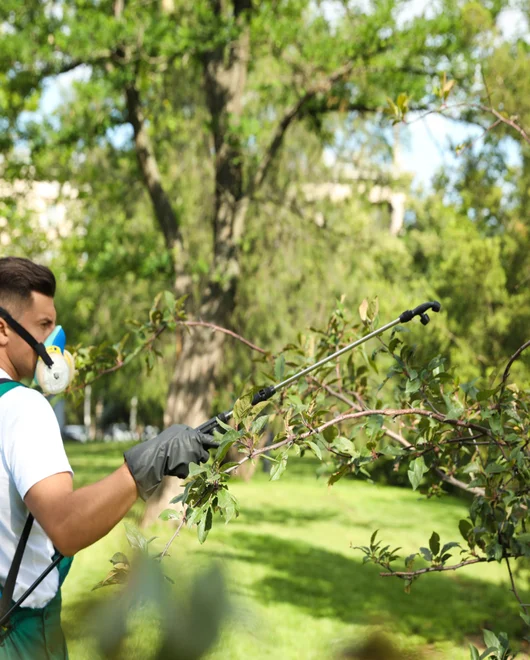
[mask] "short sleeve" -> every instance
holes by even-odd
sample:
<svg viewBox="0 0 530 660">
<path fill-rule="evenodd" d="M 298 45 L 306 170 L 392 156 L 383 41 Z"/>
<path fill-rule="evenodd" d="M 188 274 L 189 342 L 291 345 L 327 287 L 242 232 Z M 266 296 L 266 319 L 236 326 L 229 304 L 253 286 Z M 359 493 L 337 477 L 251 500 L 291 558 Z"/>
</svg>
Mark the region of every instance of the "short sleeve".
<svg viewBox="0 0 530 660">
<path fill-rule="evenodd" d="M 19 495 L 23 499 L 31 487 L 40 481 L 55 474 L 66 472 L 73 473 L 65 452 L 58 422 L 52 407 L 43 395 L 35 390 L 19 387 L 4 395 L 8 404 L 8 413 L 5 428 L 4 453 L 5 461 Z"/>
</svg>

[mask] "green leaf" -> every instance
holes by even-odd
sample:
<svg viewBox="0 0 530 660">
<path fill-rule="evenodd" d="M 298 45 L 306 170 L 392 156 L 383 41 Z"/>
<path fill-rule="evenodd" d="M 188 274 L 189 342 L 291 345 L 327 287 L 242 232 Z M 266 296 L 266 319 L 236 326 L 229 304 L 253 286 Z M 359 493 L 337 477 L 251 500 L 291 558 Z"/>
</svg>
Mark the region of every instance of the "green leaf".
<svg viewBox="0 0 530 660">
<path fill-rule="evenodd" d="M 219 462 L 223 460 L 229 450 L 233 445 L 240 437 L 239 433 L 235 430 L 231 429 L 224 437 L 217 449 L 215 456 L 215 460 Z"/>
<path fill-rule="evenodd" d="M 263 409 L 270 405 L 270 401 L 262 401 L 252 406 L 252 414 L 254 418 L 258 417 L 259 413 L 261 413 Z"/>
<path fill-rule="evenodd" d="M 523 543 L 528 544 L 530 545 L 530 533 L 523 533 L 516 536 L 516 540 L 519 542 Z"/>
<path fill-rule="evenodd" d="M 308 440 L 307 442 L 306 440 L 307 445 L 312 449 L 315 454 L 319 459 L 320 460 L 322 460 L 322 453 L 320 448 L 317 444 L 313 442 Z"/>
<path fill-rule="evenodd" d="M 470 650 L 471 660 L 480 660 L 480 657 L 479 652 L 476 647 L 470 644 L 469 646 Z"/>
<path fill-rule="evenodd" d="M 282 353 L 275 362 L 274 371 L 276 381 L 279 382 L 284 380 L 285 368 L 285 357 Z"/>
<path fill-rule="evenodd" d="M 129 561 L 127 557 L 124 553 L 120 552 L 116 552 L 110 560 L 110 562 L 114 565 L 118 564 L 122 564 L 129 565 Z"/>
<path fill-rule="evenodd" d="M 172 292 L 165 290 L 163 293 L 163 297 L 165 306 L 172 312 L 175 310 L 176 302 L 175 296 Z"/>
<path fill-rule="evenodd" d="M 299 445 L 300 444 L 294 443 L 292 446 L 292 450 L 295 455 L 295 456 L 300 457 L 301 455 L 301 449 Z M 262 454 L 262 458 L 264 458 L 271 461 L 270 457 L 266 456 L 266 454 Z"/>
<path fill-rule="evenodd" d="M 433 532 L 429 541 L 429 546 L 434 556 L 436 556 L 439 554 L 440 546 L 440 539 L 439 534 L 433 531 Z"/>
<path fill-rule="evenodd" d="M 458 419 L 462 414 L 464 410 L 463 406 L 456 400 L 450 400 L 447 410 L 446 415 L 447 419 Z"/>
<path fill-rule="evenodd" d="M 408 98 L 407 93 L 403 92 L 398 95 L 397 102 L 397 106 L 403 115 L 407 112 L 408 108 Z M 454 81 L 448 81 L 451 82 L 454 84 Z M 449 87 L 450 91 L 451 87 Z"/>
<path fill-rule="evenodd" d="M 391 445 L 385 445 L 380 451 L 382 455 L 388 456 L 392 458 L 395 458 L 399 456 L 403 456 L 405 453 L 402 448 Z"/>
<path fill-rule="evenodd" d="M 487 629 L 484 629 L 483 632 L 484 643 L 488 648 L 492 648 L 498 650 L 502 650 L 502 647 L 498 638 L 493 632 Z"/>
<path fill-rule="evenodd" d="M 178 495 L 170 500 L 170 504 L 174 504 L 182 502 L 182 503 L 186 503 L 188 495 L 192 485 L 191 481 L 186 484 L 186 485 L 183 492 Z"/>
<path fill-rule="evenodd" d="M 251 433 L 258 435 L 261 433 L 269 421 L 269 415 L 264 415 L 254 420 L 251 426 Z"/>
<path fill-rule="evenodd" d="M 279 479 L 285 470 L 286 469 L 288 456 L 287 452 L 283 452 L 278 463 L 272 466 L 270 474 L 270 481 L 274 481 Z"/>
<path fill-rule="evenodd" d="M 335 472 L 329 477 L 328 482 L 328 486 L 332 486 L 333 484 L 337 482 L 346 474 L 350 471 L 350 467 L 347 465 L 343 465 L 339 470 Z"/>
<path fill-rule="evenodd" d="M 224 488 L 217 492 L 218 504 L 219 508 L 222 510 L 225 520 L 225 524 L 229 524 L 228 523 L 237 513 L 237 502 L 233 495 L 225 488 Z"/>
<path fill-rule="evenodd" d="M 470 533 L 473 529 L 473 525 L 467 520 L 466 519 L 462 519 L 459 523 L 459 530 L 463 538 L 467 541 Z"/>
<path fill-rule="evenodd" d="M 143 552 L 147 551 L 148 546 L 147 541 L 140 531 L 130 524 L 125 522 L 126 537 L 131 547 L 139 550 Z"/>
<path fill-rule="evenodd" d="M 445 544 L 444 545 L 440 553 L 440 555 L 444 556 L 449 550 L 455 547 L 461 547 L 459 543 L 455 542 L 449 542 Z"/>
<path fill-rule="evenodd" d="M 337 436 L 339 432 L 337 427 L 333 425 L 332 426 L 328 426 L 323 432 L 322 434 L 324 438 L 327 442 L 331 444 Z"/>
<path fill-rule="evenodd" d="M 382 426 L 384 422 L 384 417 L 381 415 L 371 415 L 365 425 L 365 430 L 367 434 L 370 438 L 373 438 L 379 434 L 381 430 Z"/>
<path fill-rule="evenodd" d="M 406 384 L 405 391 L 406 394 L 411 394 L 415 393 L 420 390 L 422 384 L 420 379 L 416 379 L 412 380 L 408 380 Z"/>
<path fill-rule="evenodd" d="M 496 659 L 494 660 L 499 660 L 498 650 L 494 647 L 487 647 L 484 652 L 480 655 L 480 660 L 486 660 L 486 658 L 490 658 L 494 657 Z M 502 656 L 500 656 L 500 660 L 504 660 Z"/>
<path fill-rule="evenodd" d="M 203 544 L 205 541 L 212 526 L 213 519 L 213 515 L 211 507 L 208 507 L 202 517 L 198 525 L 198 538 L 200 543 Z"/>
<path fill-rule="evenodd" d="M 424 547 L 420 547 L 420 551 L 422 555 L 426 561 L 431 562 L 433 558 L 431 553 L 430 550 Z"/>
<path fill-rule="evenodd" d="M 225 422 L 224 422 L 218 417 L 216 417 L 216 421 L 218 425 L 226 431 L 229 432 L 234 430 L 230 425 Z"/>
<path fill-rule="evenodd" d="M 238 424 L 248 415 L 252 408 L 251 399 L 252 401 L 252 395 L 244 395 L 237 400 L 234 405 L 233 414 L 234 421 Z"/>
<path fill-rule="evenodd" d="M 202 466 L 194 463 L 190 463 L 189 466 L 189 477 L 193 477 L 208 472 L 208 468 L 206 466 Z"/>
<path fill-rule="evenodd" d="M 496 390 L 497 389 L 489 389 L 485 390 L 482 390 L 477 392 L 476 398 L 478 402 L 484 401 L 488 399 L 495 394 Z"/>
<path fill-rule="evenodd" d="M 495 463 L 491 463 L 486 466 L 485 471 L 488 474 L 498 474 L 502 473 L 506 471 L 506 465 L 500 465 Z"/>
<path fill-rule="evenodd" d="M 337 436 L 333 441 L 332 445 L 333 449 L 342 453 L 351 454 L 354 450 L 353 441 L 343 436 Z"/>
<path fill-rule="evenodd" d="M 162 520 L 165 521 L 173 520 L 178 519 L 180 518 L 182 514 L 177 511 L 178 510 L 168 508 L 161 512 L 158 517 Z"/>
<path fill-rule="evenodd" d="M 422 455 L 414 460 L 409 464 L 408 475 L 409 480 L 414 490 L 416 490 L 419 486 L 424 474 L 428 472 L 428 468 L 426 466 Z"/>
</svg>

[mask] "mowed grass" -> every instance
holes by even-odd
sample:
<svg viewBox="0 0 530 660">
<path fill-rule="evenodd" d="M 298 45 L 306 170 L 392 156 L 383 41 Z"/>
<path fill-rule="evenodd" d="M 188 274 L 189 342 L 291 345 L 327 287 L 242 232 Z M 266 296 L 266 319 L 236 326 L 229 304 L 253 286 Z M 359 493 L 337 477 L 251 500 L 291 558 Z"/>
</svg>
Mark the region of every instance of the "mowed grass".
<svg viewBox="0 0 530 660">
<path fill-rule="evenodd" d="M 170 558 L 164 560 L 165 572 L 176 580 L 175 590 L 188 583 L 192 575 L 215 562 L 222 565 L 233 601 L 232 616 L 209 660 L 258 658 L 309 659 L 338 659 L 340 650 L 376 630 L 386 632 L 408 657 L 469 659 L 468 642 L 481 643 L 481 628 L 507 632 L 518 644 L 525 630 L 503 566 L 496 563 L 422 577 L 407 595 L 400 580 L 380 577 L 378 567 L 362 564 L 362 554 L 350 546 L 365 545 L 375 529 L 389 545 L 402 546 L 403 557 L 428 544 L 431 531 L 438 531 L 443 543 L 458 539 L 458 521 L 466 514 L 462 502 L 452 496 L 430 501 L 411 490 L 380 486 L 361 481 L 345 480 L 329 488 L 324 479 L 314 478 L 315 461 L 295 458 L 280 481 L 272 482 L 260 471 L 250 483 L 234 482 L 232 488 L 241 505 L 240 517 L 227 525 L 218 520 L 204 545 L 199 544 L 195 530 L 183 530 L 172 546 Z M 129 552 L 122 522 L 107 537 L 77 555 L 63 590 L 63 623 L 72 660 L 91 660 L 98 657 L 91 640 L 91 608 L 101 600 L 109 598 L 119 587 L 90 591 L 112 566 L 107 562 L 116 551 Z M 124 444 L 68 445 L 67 451 L 75 472 L 76 488 L 104 477 L 121 464 Z M 127 652 L 130 660 L 149 658 L 159 639 L 156 620 L 144 613 L 132 620 Z M 160 537 L 151 544 L 153 552 L 162 550 L 174 530 L 173 524 L 160 522 L 144 533 Z M 144 504 L 138 501 L 126 518 L 133 523 L 141 519 Z M 520 584 L 523 598 L 530 603 L 528 585 Z"/>
</svg>

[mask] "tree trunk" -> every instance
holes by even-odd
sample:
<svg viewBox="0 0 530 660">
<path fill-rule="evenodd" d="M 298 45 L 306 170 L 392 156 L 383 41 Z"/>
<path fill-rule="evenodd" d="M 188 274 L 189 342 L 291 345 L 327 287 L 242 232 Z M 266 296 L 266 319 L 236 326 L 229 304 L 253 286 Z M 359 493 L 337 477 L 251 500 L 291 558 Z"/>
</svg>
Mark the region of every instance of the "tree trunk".
<svg viewBox="0 0 530 660">
<path fill-rule="evenodd" d="M 234 42 L 205 54 L 203 64 L 205 95 L 212 122 L 212 133 L 215 156 L 215 203 L 212 215 L 214 261 L 209 284 L 203 296 L 198 313 L 199 319 L 229 328 L 235 305 L 235 296 L 240 273 L 238 243 L 242 235 L 249 204 L 249 200 L 243 189 L 243 149 L 232 129 L 242 113 L 242 99 L 245 90 L 250 47 L 248 28 L 242 23 L 240 35 Z M 177 422 L 197 426 L 211 416 L 210 404 L 215 385 L 216 370 L 223 357 L 224 334 L 198 329 L 191 334 L 184 333 L 181 349 L 170 385 L 164 419 L 165 426 Z M 150 500 L 143 524 L 150 524 L 182 488 L 176 479 L 166 478 L 154 497 Z M 234 3 L 234 12 L 244 21 L 243 13 L 250 8 L 249 3 L 244 0 Z M 221 5 L 213 2 L 213 11 L 221 11 Z M 176 293 L 182 294 L 179 284 Z"/>
<path fill-rule="evenodd" d="M 222 351 L 225 335 L 201 328 L 197 328 L 190 333 L 183 333 L 182 349 L 178 357 L 173 377 L 170 386 L 164 420 L 165 427 L 175 423 L 185 423 L 195 428 L 210 417 L 210 404 L 214 387 L 216 369 L 222 359 Z M 154 523 L 164 509 L 175 506 L 168 503 L 183 491 L 182 481 L 173 477 L 165 477 L 162 483 L 148 502 L 141 526 L 146 527 Z M 234 308 L 234 288 L 227 292 L 212 292 L 201 308 L 201 319 L 226 327 Z M 183 510 L 179 504 L 176 510 Z"/>
<path fill-rule="evenodd" d="M 204 292 L 198 313 L 200 319 L 225 327 L 230 326 L 235 304 L 235 298 L 240 272 L 238 244 L 243 232 L 249 201 L 243 189 L 243 149 L 233 129 L 242 112 L 242 100 L 245 89 L 250 46 L 248 29 L 243 26 L 238 39 L 226 46 L 207 53 L 203 60 L 203 75 L 206 99 L 212 122 L 212 135 L 215 154 L 215 203 L 212 212 L 212 228 L 214 260 L 209 284 Z M 165 423 L 182 422 L 195 426 L 208 419 L 216 372 L 222 358 L 224 335 L 206 330 L 198 330 L 184 336 L 181 350 L 170 387 L 165 415 Z M 234 2 L 236 14 L 248 9 L 248 2 Z M 214 11 L 221 11 L 220 6 L 214 3 Z"/>
<path fill-rule="evenodd" d="M 164 420 L 166 426 L 172 423 L 185 423 L 195 427 L 208 419 L 211 413 L 210 404 L 214 389 L 216 371 L 223 358 L 223 347 L 226 335 L 203 328 L 194 328 L 191 333 L 183 332 L 182 345 L 170 386 Z M 199 315 L 201 319 L 224 327 L 228 327 L 235 305 L 234 296 L 235 288 L 225 293 L 218 293 L 203 303 Z"/>
</svg>

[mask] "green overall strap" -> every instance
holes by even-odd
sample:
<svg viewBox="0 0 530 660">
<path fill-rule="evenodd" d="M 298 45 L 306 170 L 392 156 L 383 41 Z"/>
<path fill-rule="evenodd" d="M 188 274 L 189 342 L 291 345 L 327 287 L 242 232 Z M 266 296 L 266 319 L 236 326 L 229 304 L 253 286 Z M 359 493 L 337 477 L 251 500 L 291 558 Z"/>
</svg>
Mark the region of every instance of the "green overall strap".
<svg viewBox="0 0 530 660">
<path fill-rule="evenodd" d="M 34 520 L 33 516 L 29 514 L 17 547 L 2 593 L 0 601 L 0 618 L 7 613 L 11 606 L 13 594 L 24 551 L 27 543 Z"/>
<path fill-rule="evenodd" d="M 16 550 L 2 593 L 0 600 L 0 618 L 10 609 L 16 581 L 23 555 L 31 530 L 34 521 L 33 516 L 29 514 Z M 23 384 L 7 379 L 0 379 L 0 396 L 15 388 Z"/>
<path fill-rule="evenodd" d="M 0 379 L 0 396 L 17 387 L 22 386 L 23 388 L 23 385 L 19 382 L 7 379 Z"/>
</svg>

